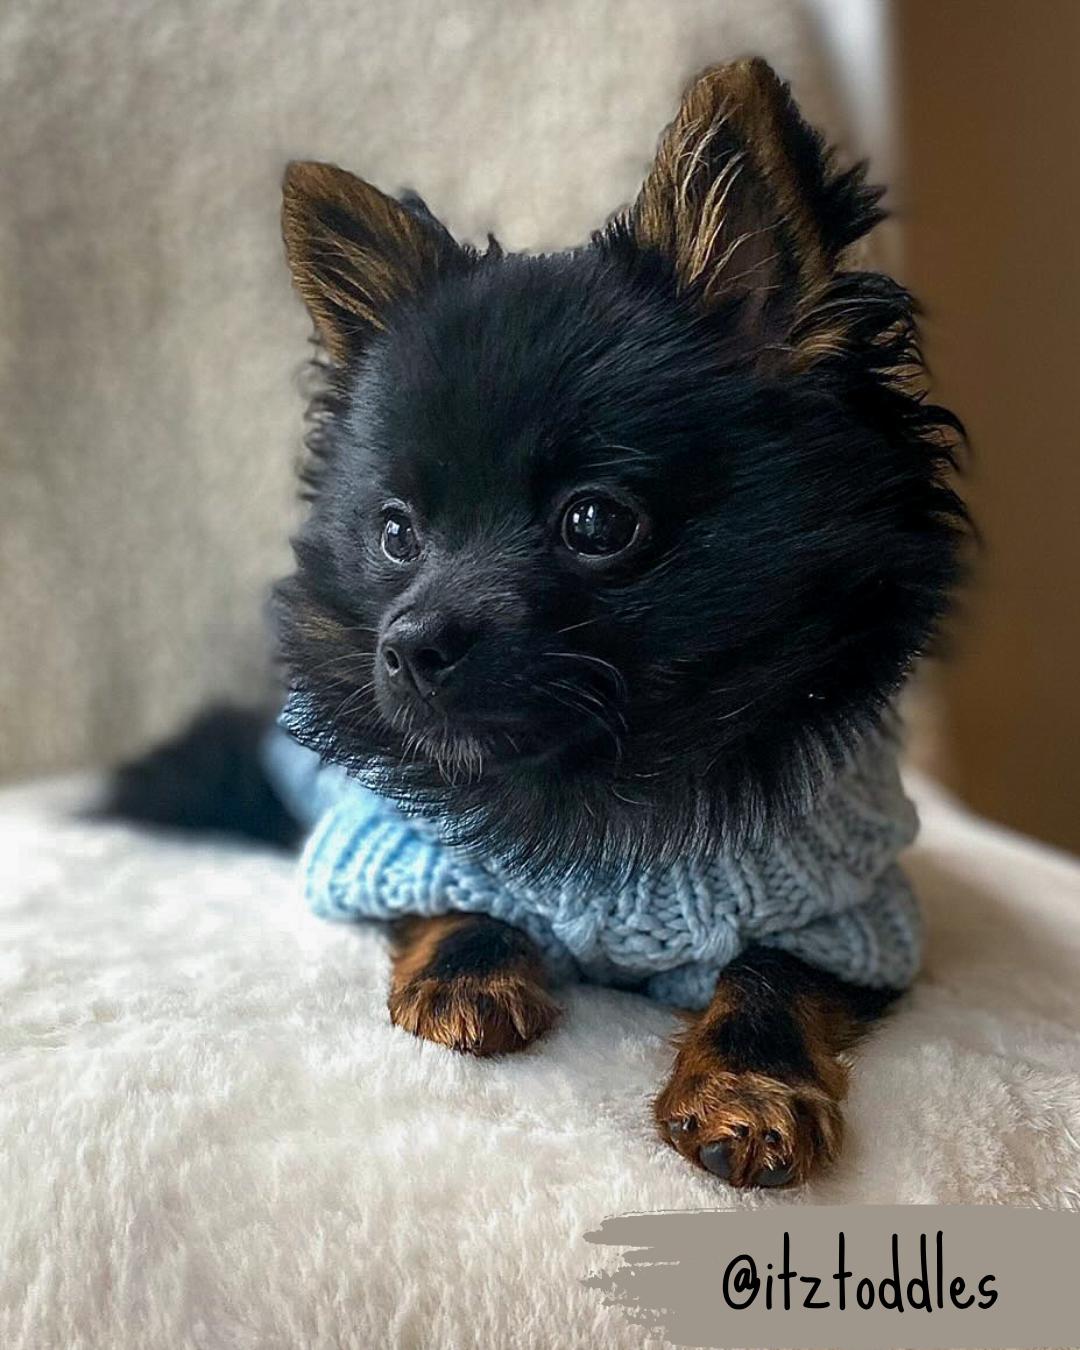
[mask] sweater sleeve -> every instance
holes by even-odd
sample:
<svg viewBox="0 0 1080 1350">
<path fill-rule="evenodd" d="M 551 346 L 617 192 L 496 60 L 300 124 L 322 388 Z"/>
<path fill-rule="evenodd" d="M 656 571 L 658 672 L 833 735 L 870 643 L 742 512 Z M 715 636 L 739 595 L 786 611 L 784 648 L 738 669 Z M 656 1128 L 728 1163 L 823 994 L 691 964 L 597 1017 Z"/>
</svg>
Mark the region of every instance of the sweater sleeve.
<svg viewBox="0 0 1080 1350">
<path fill-rule="evenodd" d="M 902 989 L 913 983 L 921 962 L 922 926 L 918 905 L 908 880 L 898 865 L 893 864 L 882 873 L 871 896 L 860 904 L 837 913 L 827 914 L 802 926 L 775 933 L 763 941 L 847 981 L 872 987 Z"/>
</svg>

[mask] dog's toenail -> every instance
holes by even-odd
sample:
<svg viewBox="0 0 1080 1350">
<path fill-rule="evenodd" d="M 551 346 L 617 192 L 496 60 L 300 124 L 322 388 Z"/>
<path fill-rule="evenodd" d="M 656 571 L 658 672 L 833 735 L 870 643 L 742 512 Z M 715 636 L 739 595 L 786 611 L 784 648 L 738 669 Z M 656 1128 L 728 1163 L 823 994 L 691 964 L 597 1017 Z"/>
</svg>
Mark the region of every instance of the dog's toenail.
<svg viewBox="0 0 1080 1350">
<path fill-rule="evenodd" d="M 669 1135 L 673 1140 L 681 1138 L 690 1132 L 696 1125 L 696 1119 L 691 1116 L 689 1117 L 672 1119 L 667 1122 L 667 1130 Z"/>
<path fill-rule="evenodd" d="M 699 1152 L 699 1160 L 706 1169 L 720 1178 L 726 1180 L 730 1179 L 731 1173 L 731 1161 L 727 1142 L 721 1141 L 703 1146 Z"/>
<path fill-rule="evenodd" d="M 775 1146 L 781 1142 L 781 1135 L 775 1130 L 770 1129 L 765 1132 L 764 1137 L 764 1142 L 769 1145 Z"/>
<path fill-rule="evenodd" d="M 784 1185 L 791 1180 L 794 1172 L 793 1164 L 789 1163 L 765 1169 L 756 1177 L 756 1184 L 762 1187 L 776 1187 Z"/>
</svg>

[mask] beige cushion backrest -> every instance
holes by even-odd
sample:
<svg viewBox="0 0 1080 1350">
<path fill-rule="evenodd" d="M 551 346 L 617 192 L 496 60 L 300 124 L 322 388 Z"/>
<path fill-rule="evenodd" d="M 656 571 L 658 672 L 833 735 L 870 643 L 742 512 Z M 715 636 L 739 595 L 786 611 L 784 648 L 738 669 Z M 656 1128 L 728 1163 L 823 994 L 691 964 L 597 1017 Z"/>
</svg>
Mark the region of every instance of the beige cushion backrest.
<svg viewBox="0 0 1080 1350">
<path fill-rule="evenodd" d="M 443 5 L 403 0 L 310 6 L 241 0 L 178 7 L 169 0 L 8 0 L 0 17 L 0 775 L 103 760 L 138 750 L 211 698 L 251 699 L 267 688 L 262 602 L 269 579 L 287 568 L 302 401 L 297 387 L 310 325 L 288 286 L 278 229 L 278 183 L 290 156 L 334 159 L 390 190 L 413 185 L 458 233 L 479 239 L 491 227 L 510 248 L 573 244 L 633 193 L 684 80 L 698 67 L 724 57 L 760 51 L 792 79 L 810 117 L 837 128 L 816 56 L 812 13 L 784 0 L 485 0 Z"/>
</svg>

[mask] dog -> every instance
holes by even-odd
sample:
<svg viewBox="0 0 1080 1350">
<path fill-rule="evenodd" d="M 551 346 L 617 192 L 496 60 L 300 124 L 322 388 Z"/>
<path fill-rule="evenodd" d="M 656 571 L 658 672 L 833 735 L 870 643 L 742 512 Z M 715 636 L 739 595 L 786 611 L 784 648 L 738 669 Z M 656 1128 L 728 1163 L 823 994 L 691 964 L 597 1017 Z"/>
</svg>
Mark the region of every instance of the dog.
<svg viewBox="0 0 1080 1350">
<path fill-rule="evenodd" d="M 690 84 L 634 202 L 573 251 L 530 257 L 461 245 L 413 192 L 396 199 L 332 164 L 291 163 L 284 181 L 283 230 L 289 267 L 321 347 L 304 474 L 308 516 L 295 542 L 296 571 L 277 588 L 282 659 L 299 707 L 290 724 L 300 739 L 413 816 L 437 822 L 447 849 L 498 863 L 507 885 L 585 895 L 714 856 L 763 856 L 818 808 L 861 745 L 891 743 L 894 704 L 915 660 L 930 647 L 959 579 L 968 517 L 953 484 L 963 428 L 953 414 L 927 400 L 913 299 L 890 277 L 848 265 L 850 250 L 884 215 L 862 165 L 843 169 L 763 60 L 712 66 Z M 653 1104 L 661 1140 L 733 1186 L 799 1185 L 838 1155 L 850 1048 L 897 997 L 904 980 L 846 980 L 775 933 L 743 944 L 711 974 L 705 1004 L 686 1015 L 670 1077 Z M 421 1038 L 481 1055 L 521 1050 L 546 1032 L 559 1014 L 541 944 L 525 923 L 448 904 L 395 925 L 389 1008 L 393 1021 Z"/>
</svg>

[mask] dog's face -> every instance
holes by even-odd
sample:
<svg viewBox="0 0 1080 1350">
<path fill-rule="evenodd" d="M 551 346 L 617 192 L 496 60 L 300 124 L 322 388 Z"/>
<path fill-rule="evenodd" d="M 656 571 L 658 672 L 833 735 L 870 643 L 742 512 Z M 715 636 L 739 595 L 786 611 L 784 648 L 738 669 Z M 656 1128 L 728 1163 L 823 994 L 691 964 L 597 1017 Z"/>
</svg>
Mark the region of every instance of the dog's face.
<svg viewBox="0 0 1080 1350">
<path fill-rule="evenodd" d="M 961 507 L 942 479 L 952 419 L 905 391 L 901 379 L 914 357 L 908 297 L 883 276 L 839 270 L 841 251 L 879 217 L 858 172 L 838 175 L 769 70 L 758 62 L 709 71 L 691 89 L 634 207 L 579 251 L 546 257 L 504 257 L 494 244 L 483 256 L 457 245 L 415 197 L 396 202 L 336 168 L 294 164 L 286 181 L 285 232 L 292 268 L 330 360 L 326 389 L 315 399 L 310 516 L 297 543 L 298 571 L 281 589 L 284 649 L 306 740 L 414 806 L 439 812 L 460 835 L 534 868 L 667 858 L 790 809 L 823 761 L 875 722 L 934 627 L 951 584 Z"/>
</svg>

